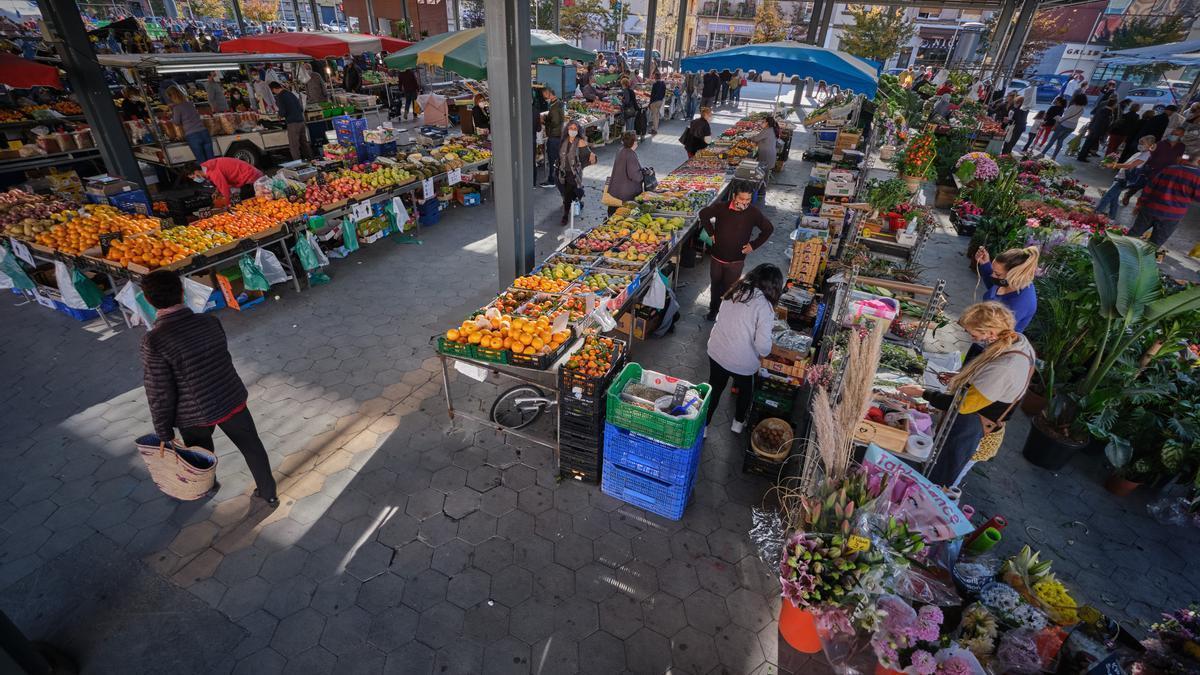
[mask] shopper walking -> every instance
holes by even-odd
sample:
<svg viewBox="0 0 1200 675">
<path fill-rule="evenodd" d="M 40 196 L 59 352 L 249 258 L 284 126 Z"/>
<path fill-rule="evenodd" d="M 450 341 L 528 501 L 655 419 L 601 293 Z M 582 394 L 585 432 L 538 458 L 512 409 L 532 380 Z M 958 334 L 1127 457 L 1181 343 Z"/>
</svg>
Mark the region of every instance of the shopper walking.
<svg viewBox="0 0 1200 675">
<path fill-rule="evenodd" d="M 771 352 L 772 344 L 772 331 L 775 321 L 775 309 L 783 290 L 784 278 L 780 268 L 770 264 L 761 264 L 737 281 L 727 292 L 707 343 L 710 371 L 708 381 L 711 387 L 706 423 L 711 423 L 727 384 L 732 378 L 737 395 L 731 429 L 736 434 L 743 432 L 754 393 L 754 375 L 758 372 L 762 358 Z"/>
<path fill-rule="evenodd" d="M 1087 96 L 1081 93 L 1076 93 L 1060 117 L 1056 120 L 1054 129 L 1040 155 L 1044 157 L 1047 151 L 1052 150 L 1051 158 L 1056 159 L 1065 141 L 1074 131 L 1087 104 Z"/>
<path fill-rule="evenodd" d="M 710 268 L 710 305 L 706 319 L 712 322 L 716 318 L 724 295 L 742 275 L 746 256 L 766 243 L 774 230 L 773 225 L 757 207 L 751 204 L 753 189 L 748 183 L 737 183 L 730 189 L 730 202 L 711 205 L 700 211 L 699 218 L 704 231 L 712 241 Z"/>
<path fill-rule="evenodd" d="M 174 272 L 159 270 L 146 275 L 142 281 L 142 291 L 146 299 L 158 312 L 154 326 L 141 340 L 141 359 L 144 372 L 144 386 L 156 435 L 162 441 L 174 440 L 177 427 L 184 445 L 214 450 L 213 433 L 218 426 L 241 452 L 257 486 L 254 495 L 274 506 L 278 504 L 275 481 L 272 475 L 268 457 L 247 406 L 248 392 L 235 370 L 221 322 L 213 314 L 195 314 L 185 305 L 181 278 Z"/>
<path fill-rule="evenodd" d="M 558 175 L 557 166 L 561 148 L 560 143 L 563 134 L 565 118 L 565 110 L 564 105 L 552 88 L 547 86 L 543 90 L 543 97 L 548 109 L 544 114 L 543 130 L 546 136 L 546 150 L 547 174 L 545 182 L 540 185 L 543 187 L 555 187 Z"/>
<path fill-rule="evenodd" d="M 347 92 L 354 93 L 358 93 L 361 87 L 361 72 L 354 56 L 348 58 L 342 77 L 343 87 Z"/>
<path fill-rule="evenodd" d="M 636 133 L 632 131 L 626 131 L 622 137 L 622 149 L 617 153 L 609 179 L 608 190 L 610 195 L 624 202 L 632 200 L 643 191 L 643 174 L 639 159 L 636 152 L 638 145 L 638 138 Z M 611 206 L 607 210 L 609 217 L 616 211 L 617 207 Z"/>
<path fill-rule="evenodd" d="M 473 100 L 472 115 L 472 121 L 476 134 L 482 136 L 486 136 L 490 135 L 490 121 L 489 106 L 487 98 L 484 94 L 480 93 L 475 95 Z"/>
<path fill-rule="evenodd" d="M 1035 350 L 1026 338 L 1016 330 L 1012 312 L 999 302 L 983 302 L 968 307 L 958 321 L 975 342 L 984 346 L 980 354 L 967 361 L 961 370 L 948 380 L 949 394 L 915 385 L 903 385 L 899 390 L 903 395 L 928 400 L 936 409 L 947 410 L 951 406 L 958 390 L 966 391 L 937 461 L 927 477 L 934 484 L 948 486 L 959 483 L 977 458 L 981 461 L 991 458 L 998 449 L 1004 424 L 1025 392 L 1034 369 Z M 979 455 L 984 436 L 990 436 L 986 451 Z"/>
<path fill-rule="evenodd" d="M 1137 215 L 1128 236 L 1139 237 L 1151 230 L 1150 242 L 1160 247 L 1165 245 L 1192 204 L 1200 200 L 1200 169 L 1197 165 L 1200 157 L 1192 157 L 1153 175 L 1134 209 Z"/>
<path fill-rule="evenodd" d="M 406 120 L 416 117 L 415 105 L 418 97 L 422 90 L 416 69 L 407 69 L 399 72 L 397 76 L 397 81 L 404 98 L 403 106 L 401 110 L 402 119 Z"/>
<path fill-rule="evenodd" d="M 624 121 L 624 131 L 635 131 L 635 122 L 639 108 L 636 95 L 628 78 L 622 78 L 620 82 L 621 88 L 621 110 Z"/>
<path fill-rule="evenodd" d="M 1109 128 L 1109 134 L 1105 149 L 1105 155 L 1115 155 L 1119 153 L 1123 145 L 1130 136 L 1136 133 L 1140 118 L 1139 113 L 1141 105 L 1124 99 L 1118 107 L 1119 112 L 1115 121 Z"/>
<path fill-rule="evenodd" d="M 1117 108 L 1115 99 L 1109 99 L 1106 104 L 1095 111 L 1089 123 L 1087 132 L 1076 160 L 1083 162 L 1087 162 L 1091 154 L 1097 150 L 1103 140 L 1107 138 L 1109 131 L 1114 120 L 1117 116 Z"/>
<path fill-rule="evenodd" d="M 1140 174 L 1139 168 L 1144 166 L 1149 159 L 1156 145 L 1153 136 L 1146 136 L 1139 140 L 1139 151 L 1126 161 L 1113 165 L 1118 171 L 1112 183 L 1094 208 L 1096 212 L 1107 214 L 1110 220 L 1116 222 L 1118 211 L 1121 204 L 1120 198 L 1122 192 L 1136 175 Z"/>
<path fill-rule="evenodd" d="M 303 159 L 307 160 L 313 157 L 312 152 L 308 139 L 307 128 L 304 122 L 304 111 L 297 96 L 278 82 L 270 82 L 271 92 L 275 95 L 277 106 L 286 124 L 290 155 L 293 161 Z"/>
<path fill-rule="evenodd" d="M 1048 140 L 1056 124 L 1058 119 L 1062 114 L 1066 107 L 1066 100 L 1060 96 L 1055 98 L 1044 113 L 1041 126 L 1038 130 L 1036 137 L 1031 134 L 1030 138 L 1027 142 L 1023 149 L 1023 153 L 1029 153 L 1032 147 L 1035 149 L 1043 148 L 1045 144 Z"/>
<path fill-rule="evenodd" d="M 1149 132 L 1149 123 L 1156 114 L 1153 110 L 1144 110 L 1136 124 L 1132 127 L 1133 131 L 1133 136 L 1127 136 L 1120 155 L 1120 160 L 1125 161 L 1134 154 L 1137 149 L 1140 138 L 1153 134 L 1143 132 Z M 1155 136 L 1156 142 L 1159 140 Z"/>
<path fill-rule="evenodd" d="M 720 88 L 720 78 L 714 68 L 703 76 L 701 94 L 701 102 L 700 104 L 702 108 L 710 108 L 716 103 Z"/>
<path fill-rule="evenodd" d="M 740 69 L 735 71 L 730 79 L 729 90 L 730 101 L 736 104 L 740 103 L 740 96 L 741 88 L 745 83 L 745 79 L 742 75 Z"/>
<path fill-rule="evenodd" d="M 204 86 L 208 101 L 210 110 L 213 114 L 228 112 L 230 109 L 218 71 L 211 71 L 205 81 Z"/>
<path fill-rule="evenodd" d="M 721 104 L 725 104 L 728 102 L 730 93 L 730 85 L 733 75 L 729 69 L 723 69 L 719 76 L 720 87 L 719 90 L 719 100 Z"/>
<path fill-rule="evenodd" d="M 167 90 L 167 97 L 170 102 L 173 123 L 181 127 L 184 139 L 191 150 L 197 162 L 203 162 L 215 157 L 212 138 L 195 106 L 178 85 Z"/>
<path fill-rule="evenodd" d="M 1176 129 L 1162 141 L 1156 143 L 1143 169 L 1138 172 L 1136 177 L 1129 181 L 1126 190 L 1122 198 L 1122 204 L 1127 205 L 1132 197 L 1146 186 L 1149 180 L 1160 172 L 1168 167 L 1181 163 L 1186 147 L 1183 141 L 1185 133 L 1183 129 Z"/>
<path fill-rule="evenodd" d="M 1007 124 L 1008 128 L 1008 135 L 1002 149 L 1002 154 L 1006 155 L 1011 154 L 1026 129 L 1029 111 L 1026 106 L 1026 99 L 1022 96 L 1018 96 L 1008 114 Z"/>
<path fill-rule="evenodd" d="M 704 107 L 700 111 L 700 115 L 691 121 L 681 136 L 679 140 L 687 152 L 689 158 L 693 157 L 698 151 L 707 148 L 712 139 L 712 133 L 710 123 L 713 116 L 712 108 Z"/>
<path fill-rule="evenodd" d="M 584 167 L 596 163 L 597 159 L 584 137 L 583 130 L 577 121 L 565 123 L 559 146 L 558 169 L 558 187 L 562 197 L 563 209 L 561 224 L 566 226 L 573 202 L 582 200 L 584 195 L 584 186 L 582 173 Z"/>
<path fill-rule="evenodd" d="M 1006 306 L 1014 315 L 1015 330 L 1022 333 L 1035 316 L 1037 307 L 1037 295 L 1033 283 L 1038 268 L 1040 249 L 1036 245 L 1025 248 L 1006 250 L 993 261 L 986 248 L 980 247 L 975 254 L 979 274 L 987 288 L 983 297 L 983 301 L 997 301 Z"/>
<path fill-rule="evenodd" d="M 765 176 L 769 177 L 777 161 L 777 142 L 780 136 L 779 124 L 773 115 L 768 114 L 759 130 L 750 140 L 757 144 L 757 151 L 758 163 Z"/>
<path fill-rule="evenodd" d="M 649 112 L 649 133 L 652 135 L 657 135 L 663 107 L 665 102 L 666 90 L 666 83 L 662 81 L 661 74 L 656 70 L 653 75 L 653 83 L 651 88 L 648 112 Z"/>
<path fill-rule="evenodd" d="M 702 84 L 702 78 L 697 74 L 692 73 L 685 76 L 684 81 L 684 92 L 685 100 L 683 108 L 684 110 L 684 119 L 689 122 L 694 118 L 697 108 L 697 103 L 698 85 Z"/>
</svg>

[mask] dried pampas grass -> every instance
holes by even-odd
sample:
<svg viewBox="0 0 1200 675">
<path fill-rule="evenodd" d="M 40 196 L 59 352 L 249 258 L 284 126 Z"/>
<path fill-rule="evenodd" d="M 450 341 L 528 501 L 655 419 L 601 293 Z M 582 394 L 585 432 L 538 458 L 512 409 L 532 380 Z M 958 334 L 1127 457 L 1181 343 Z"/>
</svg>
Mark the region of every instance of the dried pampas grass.
<svg viewBox="0 0 1200 675">
<path fill-rule="evenodd" d="M 835 407 L 833 396 L 822 386 L 814 395 L 811 414 L 813 422 L 815 440 L 826 478 L 838 480 L 845 476 L 853 457 L 853 436 L 858 425 L 865 416 L 871 404 L 873 383 L 881 355 L 881 346 L 886 324 L 873 320 L 869 331 L 852 330 L 848 343 L 841 395 Z"/>
</svg>

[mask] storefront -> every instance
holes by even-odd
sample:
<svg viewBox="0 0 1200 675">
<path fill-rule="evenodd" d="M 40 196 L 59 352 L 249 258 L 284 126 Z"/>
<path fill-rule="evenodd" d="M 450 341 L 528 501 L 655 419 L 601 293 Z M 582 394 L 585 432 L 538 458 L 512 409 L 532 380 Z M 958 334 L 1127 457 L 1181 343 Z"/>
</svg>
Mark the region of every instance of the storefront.
<svg viewBox="0 0 1200 675">
<path fill-rule="evenodd" d="M 733 46 L 748 44 L 754 36 L 754 27 L 753 22 L 735 22 L 727 21 L 710 21 L 706 23 L 702 21 L 699 27 L 697 37 L 697 48 L 701 50 L 713 50 Z"/>
</svg>

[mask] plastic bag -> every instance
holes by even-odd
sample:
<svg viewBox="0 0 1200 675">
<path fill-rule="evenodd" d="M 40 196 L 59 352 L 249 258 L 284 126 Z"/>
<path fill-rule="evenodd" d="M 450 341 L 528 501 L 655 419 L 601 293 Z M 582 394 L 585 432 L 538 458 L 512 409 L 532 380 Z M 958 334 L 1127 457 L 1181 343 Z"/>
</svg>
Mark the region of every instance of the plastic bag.
<svg viewBox="0 0 1200 675">
<path fill-rule="evenodd" d="M 255 254 L 255 262 L 262 271 L 268 282 L 272 284 L 283 283 L 288 281 L 292 278 L 286 272 L 275 254 L 271 251 L 263 248 L 258 248 Z"/>
<path fill-rule="evenodd" d="M 300 261 L 302 268 L 307 271 L 311 271 L 319 268 L 320 264 L 314 251 L 314 247 L 311 242 L 310 238 L 304 234 L 299 235 L 293 249 Z"/>
<path fill-rule="evenodd" d="M 641 303 L 643 305 L 656 309 L 663 309 L 666 303 L 667 285 L 661 273 L 656 271 L 653 275 L 651 281 L 651 285 Z"/>
<path fill-rule="evenodd" d="M 79 309 L 91 309 L 99 306 L 101 298 L 100 290 L 88 279 L 83 276 L 83 281 L 90 285 L 90 289 L 85 286 L 89 297 L 85 297 L 77 291 L 74 280 L 73 269 L 68 267 L 63 261 L 55 261 L 53 264 L 56 282 L 64 304 L 70 308 Z M 89 300 L 93 301 L 90 305 Z"/>
<path fill-rule="evenodd" d="M 341 226 L 343 241 L 343 247 L 349 252 L 358 251 L 359 245 L 357 238 L 357 223 L 349 218 L 343 218 Z"/>
<path fill-rule="evenodd" d="M 35 285 L 23 269 L 14 254 L 6 246 L 0 246 L 0 288 L 14 288 L 20 290 L 32 290 Z"/>
<path fill-rule="evenodd" d="M 214 289 L 193 279 L 185 276 L 182 280 L 184 292 L 184 304 L 195 313 L 203 313 Z"/>
<path fill-rule="evenodd" d="M 132 325 L 144 324 L 149 331 L 156 319 L 157 312 L 144 297 L 140 288 L 132 282 L 128 282 L 117 294 L 115 299 L 120 304 L 130 310 L 132 314 Z"/>
<path fill-rule="evenodd" d="M 103 300 L 103 294 L 99 287 L 89 278 L 77 269 L 72 269 L 71 274 L 72 286 L 82 299 L 89 309 L 94 309 L 100 306 Z"/>
<path fill-rule="evenodd" d="M 248 254 L 243 254 L 239 259 L 239 268 L 242 274 L 243 286 L 247 291 L 257 291 L 264 292 L 269 290 L 270 284 L 263 272 Z"/>
</svg>

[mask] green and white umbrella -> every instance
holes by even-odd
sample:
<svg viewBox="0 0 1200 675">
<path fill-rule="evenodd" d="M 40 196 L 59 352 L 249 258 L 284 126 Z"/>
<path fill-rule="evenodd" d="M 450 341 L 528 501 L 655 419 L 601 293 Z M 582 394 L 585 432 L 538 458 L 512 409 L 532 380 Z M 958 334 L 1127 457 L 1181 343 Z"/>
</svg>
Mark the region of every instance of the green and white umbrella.
<svg viewBox="0 0 1200 675">
<path fill-rule="evenodd" d="M 436 66 L 471 79 L 483 79 L 487 77 L 487 44 L 484 28 L 474 28 L 430 37 L 386 57 L 383 63 L 390 68 L 400 70 L 411 69 L 421 65 Z M 556 34 L 546 31 L 533 30 L 530 35 L 532 59 L 559 58 L 590 62 L 595 59 L 595 53 L 574 46 Z"/>
</svg>

